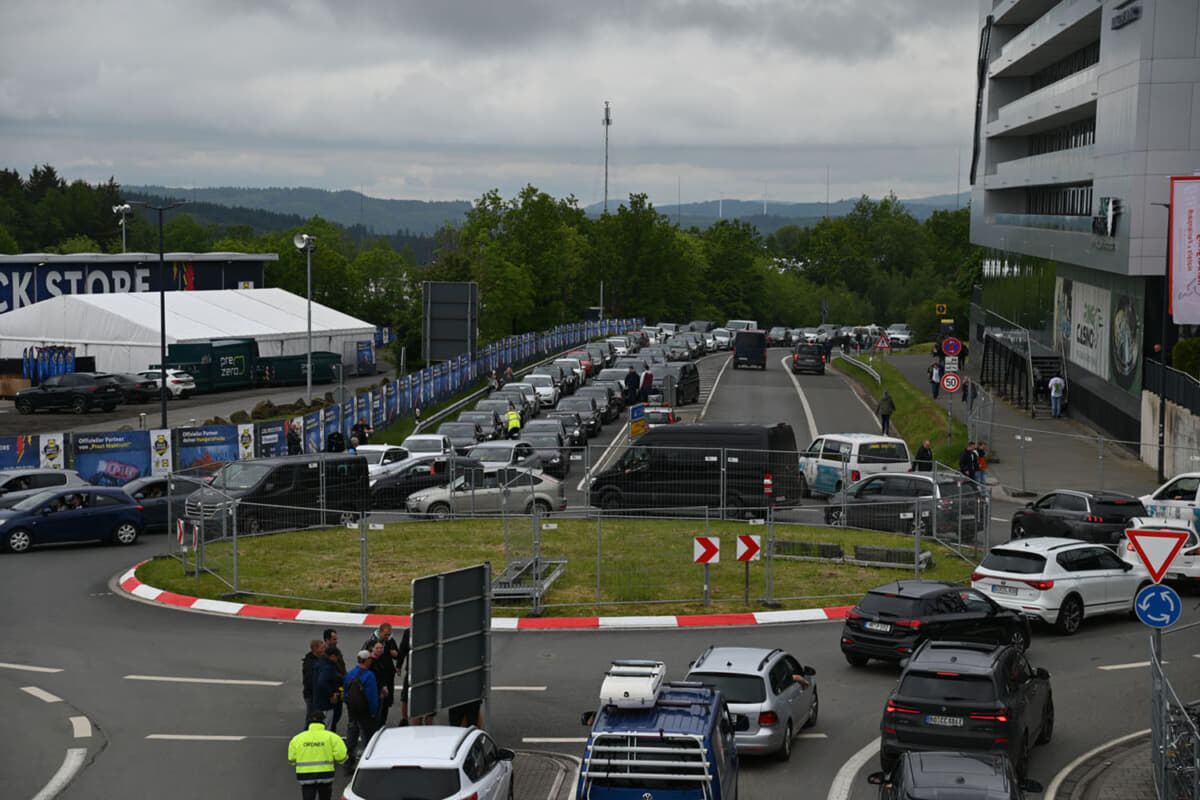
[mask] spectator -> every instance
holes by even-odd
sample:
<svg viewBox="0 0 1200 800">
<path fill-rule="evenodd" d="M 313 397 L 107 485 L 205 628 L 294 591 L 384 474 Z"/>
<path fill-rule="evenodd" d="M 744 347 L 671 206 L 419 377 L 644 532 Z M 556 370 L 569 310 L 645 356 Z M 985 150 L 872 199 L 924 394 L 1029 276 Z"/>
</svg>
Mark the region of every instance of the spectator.
<svg viewBox="0 0 1200 800">
<path fill-rule="evenodd" d="M 931 446 L 930 440 L 926 439 L 916 453 L 912 468 L 916 471 L 932 471 L 933 467 L 934 458 Z"/>
<path fill-rule="evenodd" d="M 987 485 L 987 469 L 986 442 L 981 440 L 977 443 L 976 450 L 975 480 L 982 485 Z"/>
<path fill-rule="evenodd" d="M 959 469 L 962 474 L 974 481 L 977 467 L 975 443 L 972 441 L 967 443 L 966 447 L 959 457 Z"/>
<path fill-rule="evenodd" d="M 316 668 L 318 661 L 324 657 L 325 644 L 322 640 L 314 639 L 310 641 L 310 651 L 302 657 L 302 692 L 305 703 L 305 719 L 308 720 L 314 709 L 313 703 L 314 679 Z"/>
<path fill-rule="evenodd" d="M 364 445 L 369 443 L 369 435 L 373 432 L 369 426 L 367 420 L 364 416 L 351 428 L 351 436 L 357 439 L 360 445 Z"/>
<path fill-rule="evenodd" d="M 931 394 L 933 399 L 937 399 L 941 383 L 941 369 L 938 360 L 934 360 L 927 369 L 928 374 L 931 386 Z"/>
<path fill-rule="evenodd" d="M 627 405 L 633 404 L 637 399 L 639 391 L 640 382 L 635 369 L 631 364 L 624 379 L 625 393 L 625 401 Z"/>
<path fill-rule="evenodd" d="M 888 390 L 884 390 L 880 399 L 877 404 L 877 413 L 879 414 L 881 426 L 881 431 L 884 436 L 889 435 L 890 429 L 890 419 L 895 410 L 895 403 Z"/>
<path fill-rule="evenodd" d="M 383 644 L 383 649 L 378 659 L 380 667 L 376 674 L 383 675 L 383 681 L 379 688 L 388 690 L 386 706 L 381 709 L 380 716 L 381 725 L 387 722 L 387 707 L 392 706 L 396 674 L 403 668 L 407 654 L 409 633 L 406 628 L 402 642 L 397 642 L 392 635 L 393 627 L 384 621 L 364 644 L 364 650 L 372 650 L 376 644 Z"/>
<path fill-rule="evenodd" d="M 344 682 L 347 671 L 343 655 L 338 647 L 338 633 L 335 629 L 330 628 L 323 630 L 323 638 L 327 654 L 331 651 L 335 654 L 334 662 L 338 681 L 339 692 Z M 332 719 L 328 726 L 330 730 L 336 731 L 343 712 L 343 705 L 342 698 L 338 697 L 338 702 L 334 705 Z"/>
<path fill-rule="evenodd" d="M 296 424 L 289 422 L 284 422 L 287 428 L 286 439 L 287 447 L 289 455 L 294 455 L 302 453 L 302 443 L 300 434 Z"/>
<path fill-rule="evenodd" d="M 316 662 L 313 681 L 313 712 L 321 712 L 323 724 L 328 726 L 332 719 L 334 707 L 341 704 L 341 685 L 338 680 L 337 669 L 338 650 L 335 646 L 323 648 L 323 656 Z"/>
<path fill-rule="evenodd" d="M 1056 372 L 1053 377 L 1049 380 L 1048 385 L 1050 396 L 1052 417 L 1057 418 L 1062 417 L 1062 405 L 1066 384 L 1064 379 Z"/>
<path fill-rule="evenodd" d="M 648 368 L 642 375 L 639 398 L 640 402 L 644 403 L 648 402 L 649 396 L 653 387 L 653 376 L 651 370 Z"/>
<path fill-rule="evenodd" d="M 379 691 L 375 677 L 370 668 L 372 661 L 372 654 L 366 649 L 357 652 L 357 665 L 348 672 L 342 688 L 349 720 L 346 744 L 349 755 L 348 769 L 353 767 L 352 763 L 358 760 L 357 749 L 360 736 L 364 747 L 377 729 L 376 721 L 379 710 Z M 359 687 L 353 686 L 357 682 Z"/>
</svg>

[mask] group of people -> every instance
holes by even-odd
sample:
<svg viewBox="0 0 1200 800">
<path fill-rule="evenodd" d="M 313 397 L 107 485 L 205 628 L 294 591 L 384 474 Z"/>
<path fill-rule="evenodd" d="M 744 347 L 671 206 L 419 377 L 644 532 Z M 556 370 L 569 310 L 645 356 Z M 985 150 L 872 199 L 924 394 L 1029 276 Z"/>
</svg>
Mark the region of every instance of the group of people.
<svg viewBox="0 0 1200 800">
<path fill-rule="evenodd" d="M 634 367 L 630 366 L 624 380 L 624 397 L 627 404 L 638 402 L 647 403 L 653 388 L 653 375 L 649 368 L 639 377 Z"/>
<path fill-rule="evenodd" d="M 982 485 L 987 485 L 987 443 L 981 440 L 977 443 L 973 441 L 967 443 L 959 458 L 958 468 L 963 475 Z M 926 439 L 916 453 L 912 463 L 912 470 L 918 472 L 933 472 L 935 461 L 930 440 Z"/>
</svg>

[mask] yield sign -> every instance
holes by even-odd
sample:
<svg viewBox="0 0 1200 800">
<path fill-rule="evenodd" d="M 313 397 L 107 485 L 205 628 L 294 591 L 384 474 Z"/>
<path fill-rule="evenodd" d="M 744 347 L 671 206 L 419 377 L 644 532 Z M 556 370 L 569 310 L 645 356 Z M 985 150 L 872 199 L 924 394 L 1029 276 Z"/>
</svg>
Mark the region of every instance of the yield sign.
<svg viewBox="0 0 1200 800">
<path fill-rule="evenodd" d="M 1186 531 L 1164 530 L 1133 529 L 1125 532 L 1155 583 L 1160 582 L 1163 576 L 1189 536 Z"/>
<path fill-rule="evenodd" d="M 755 535 L 738 535 L 737 540 L 737 552 L 736 559 L 739 561 L 755 561 L 761 559 L 761 536 Z"/>
<path fill-rule="evenodd" d="M 720 538 L 709 536 L 699 536 L 694 538 L 694 562 L 704 564 L 719 563 L 720 559 Z"/>
<path fill-rule="evenodd" d="M 890 350 L 890 342 L 886 334 L 880 336 L 875 345 L 875 349 L 880 350 Z"/>
</svg>

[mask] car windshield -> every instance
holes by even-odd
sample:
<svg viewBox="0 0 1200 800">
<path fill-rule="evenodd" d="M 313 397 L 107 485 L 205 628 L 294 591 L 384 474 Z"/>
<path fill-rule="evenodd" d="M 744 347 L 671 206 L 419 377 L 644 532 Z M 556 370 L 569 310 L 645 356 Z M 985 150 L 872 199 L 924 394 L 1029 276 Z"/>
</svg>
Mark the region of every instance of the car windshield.
<svg viewBox="0 0 1200 800">
<path fill-rule="evenodd" d="M 559 443 L 557 435 L 553 433 L 528 433 L 521 438 L 538 448 L 559 448 Z"/>
<path fill-rule="evenodd" d="M 527 382 L 534 387 L 548 388 L 553 386 L 553 381 L 550 376 L 541 374 L 535 374 L 527 376 Z"/>
<path fill-rule="evenodd" d="M 986 556 L 981 564 L 982 568 L 1000 572 L 1004 572 L 1020 574 L 1040 574 L 1044 571 L 1046 560 L 1043 555 L 1015 550 L 1008 550 L 994 549 Z"/>
<path fill-rule="evenodd" d="M 442 442 L 439 438 L 423 439 L 409 438 L 402 444 L 411 453 L 440 453 L 442 450 Z"/>
<path fill-rule="evenodd" d="M 267 465 L 248 463 L 244 464 L 233 462 L 224 465 L 215 476 L 212 485 L 218 487 L 228 489 L 247 489 L 256 485 L 272 468 Z"/>
<path fill-rule="evenodd" d="M 919 615 L 921 601 L 917 598 L 895 596 L 880 592 L 869 592 L 858 602 L 858 610 L 865 613 L 900 618 L 912 618 Z"/>
<path fill-rule="evenodd" d="M 470 457 L 486 461 L 507 461 L 511 459 L 513 449 L 511 445 L 497 444 L 480 445 L 472 448 L 468 451 Z"/>
<path fill-rule="evenodd" d="M 460 789 L 459 771 L 455 768 L 437 768 L 406 766 L 390 766 L 377 768 L 360 766 L 355 773 L 353 781 L 353 792 L 366 800 L 381 800 L 385 798 L 409 798 L 430 799 L 456 796 Z"/>
<path fill-rule="evenodd" d="M 688 675 L 688 680 L 700 681 L 705 684 L 719 689 L 729 703 L 760 703 L 766 700 L 764 679 L 756 675 L 744 675 L 721 673 L 693 672 Z"/>
<path fill-rule="evenodd" d="M 563 410 L 576 411 L 586 410 L 589 411 L 593 408 L 589 397 L 579 397 L 577 398 L 566 398 L 559 401 L 559 408 Z"/>
<path fill-rule="evenodd" d="M 984 676 L 937 674 L 918 672 L 910 672 L 902 677 L 898 691 L 900 695 L 913 698 L 928 698 L 943 701 L 962 701 L 989 702 L 995 700 L 995 689 L 990 677 Z"/>
<path fill-rule="evenodd" d="M 27 511 L 36 509 L 50 504 L 56 494 L 56 490 L 48 490 L 33 495 L 23 499 L 13 505 L 11 508 L 20 511 Z"/>
<path fill-rule="evenodd" d="M 473 437 L 475 434 L 475 423 L 464 423 L 460 422 L 456 423 L 445 423 L 438 427 L 438 433 L 449 436 L 460 436 Z"/>
</svg>

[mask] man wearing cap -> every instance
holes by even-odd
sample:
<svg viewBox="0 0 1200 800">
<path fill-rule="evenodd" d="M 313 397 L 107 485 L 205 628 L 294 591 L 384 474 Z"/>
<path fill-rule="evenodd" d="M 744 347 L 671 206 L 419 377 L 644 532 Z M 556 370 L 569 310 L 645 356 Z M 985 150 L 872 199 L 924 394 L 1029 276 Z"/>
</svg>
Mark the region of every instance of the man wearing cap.
<svg viewBox="0 0 1200 800">
<path fill-rule="evenodd" d="M 348 672 L 342 689 L 349 719 L 346 743 L 350 761 L 357 762 L 357 750 L 360 733 L 364 748 L 376 730 L 379 707 L 379 687 L 370 667 L 373 659 L 371 651 L 363 649 L 357 653 L 357 665 Z M 361 683 L 366 703 L 366 708 L 355 708 L 353 700 L 356 695 L 349 686 L 356 680 Z"/>
<path fill-rule="evenodd" d="M 295 768 L 297 780 L 301 786 L 302 800 L 331 800 L 333 782 L 337 763 L 345 763 L 347 755 L 346 745 L 336 733 L 326 730 L 323 712 L 315 711 L 309 716 L 307 729 L 290 740 L 288 748 L 288 762 Z"/>
</svg>

